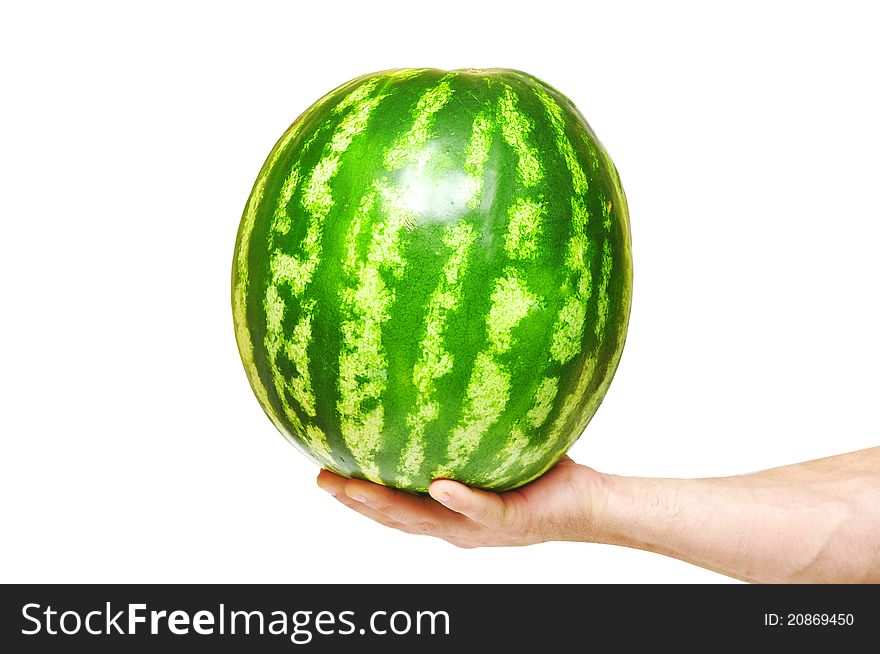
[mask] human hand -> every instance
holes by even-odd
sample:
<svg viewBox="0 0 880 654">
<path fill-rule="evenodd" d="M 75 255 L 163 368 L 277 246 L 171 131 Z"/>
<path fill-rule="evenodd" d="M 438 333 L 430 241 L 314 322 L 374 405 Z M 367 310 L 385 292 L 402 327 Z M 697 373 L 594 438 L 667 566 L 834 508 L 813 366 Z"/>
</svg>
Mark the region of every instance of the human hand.
<svg viewBox="0 0 880 654">
<path fill-rule="evenodd" d="M 566 455 L 545 475 L 521 488 L 503 493 L 494 493 L 472 488 L 452 480 L 435 480 L 429 488 L 430 497 L 415 495 L 358 479 L 347 479 L 325 470 L 321 471 L 317 479 L 318 486 L 332 495 L 344 505 L 384 525 L 409 533 L 435 536 L 460 547 L 525 545 L 554 540 L 589 540 L 606 501 L 608 479 L 590 468 L 577 464 Z"/>
<path fill-rule="evenodd" d="M 552 540 L 602 542 L 661 553 L 743 580 L 777 583 L 786 582 L 880 583 L 880 505 L 876 500 L 880 481 L 880 447 L 745 475 L 696 479 L 631 477 L 601 474 L 564 457 L 542 477 L 516 490 L 498 494 L 480 490 L 446 479 L 431 483 L 429 498 L 322 471 L 318 476 L 318 485 L 336 497 L 341 503 L 382 524 L 408 533 L 433 535 L 461 547 L 525 545 Z"/>
</svg>

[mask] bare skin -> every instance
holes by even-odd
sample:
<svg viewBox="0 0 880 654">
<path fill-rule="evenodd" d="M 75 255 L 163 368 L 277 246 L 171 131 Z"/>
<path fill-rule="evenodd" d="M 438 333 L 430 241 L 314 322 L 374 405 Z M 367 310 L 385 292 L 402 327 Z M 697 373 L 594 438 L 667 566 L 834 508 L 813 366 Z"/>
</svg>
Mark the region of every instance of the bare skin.
<svg viewBox="0 0 880 654">
<path fill-rule="evenodd" d="M 738 476 L 700 479 L 637 478 L 603 474 L 565 457 L 545 475 L 520 489 L 499 494 L 475 489 L 451 480 L 434 480 L 427 496 L 418 496 L 357 479 L 345 479 L 323 469 L 316 483 L 343 504 L 377 522 L 408 533 L 436 536 L 460 547 L 528 545 L 552 540 L 606 543 L 642 549 L 670 556 L 743 580 L 769 583 L 880 582 L 880 447 Z"/>
</svg>

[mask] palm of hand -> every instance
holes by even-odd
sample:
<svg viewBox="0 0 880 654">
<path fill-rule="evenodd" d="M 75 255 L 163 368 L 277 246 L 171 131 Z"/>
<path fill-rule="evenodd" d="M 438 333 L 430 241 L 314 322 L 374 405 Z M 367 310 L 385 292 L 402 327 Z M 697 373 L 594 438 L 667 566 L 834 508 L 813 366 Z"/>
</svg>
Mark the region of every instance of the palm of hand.
<svg viewBox="0 0 880 654">
<path fill-rule="evenodd" d="M 414 495 L 357 479 L 346 479 L 325 470 L 320 473 L 317 480 L 319 486 L 330 493 L 343 504 L 381 524 L 409 533 L 435 536 L 461 547 L 526 545 L 552 540 L 583 539 L 584 527 L 592 523 L 603 502 L 603 479 L 595 470 L 577 464 L 566 456 L 547 473 L 533 482 L 516 490 L 500 494 L 474 489 L 452 480 L 439 480 L 432 483 L 429 497 Z"/>
</svg>

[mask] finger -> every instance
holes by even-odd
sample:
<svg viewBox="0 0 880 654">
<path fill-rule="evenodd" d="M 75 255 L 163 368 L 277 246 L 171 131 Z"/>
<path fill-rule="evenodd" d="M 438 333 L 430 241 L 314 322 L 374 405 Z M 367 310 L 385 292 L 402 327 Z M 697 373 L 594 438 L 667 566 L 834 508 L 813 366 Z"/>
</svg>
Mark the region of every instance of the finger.
<svg viewBox="0 0 880 654">
<path fill-rule="evenodd" d="M 484 525 L 497 525 L 505 518 L 505 505 L 503 500 L 498 494 L 472 488 L 458 482 L 450 480 L 437 480 L 432 483 L 429 489 L 430 495 L 442 505 L 474 521 Z"/>
<path fill-rule="evenodd" d="M 366 517 L 378 523 L 388 527 L 403 531 L 407 531 L 407 526 L 399 522 L 392 519 L 386 515 L 373 509 L 366 505 L 350 498 L 343 493 L 335 496 L 335 499 L 345 506 Z"/>
<path fill-rule="evenodd" d="M 461 520 L 460 516 L 448 511 L 428 498 L 364 481 L 353 479 L 345 482 L 345 492 L 348 497 L 360 502 L 398 522 L 415 527 L 417 532 L 438 534 L 448 529 L 450 521 L 457 524 Z"/>
<path fill-rule="evenodd" d="M 323 468 L 319 473 L 316 480 L 318 487 L 334 496 L 337 496 L 344 493 L 344 486 L 346 479 Z"/>
</svg>

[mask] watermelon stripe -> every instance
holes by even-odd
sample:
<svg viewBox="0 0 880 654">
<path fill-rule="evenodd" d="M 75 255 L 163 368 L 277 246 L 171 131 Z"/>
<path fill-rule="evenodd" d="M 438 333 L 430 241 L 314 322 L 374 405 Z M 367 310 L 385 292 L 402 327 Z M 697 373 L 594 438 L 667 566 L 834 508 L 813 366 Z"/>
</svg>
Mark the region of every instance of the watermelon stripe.
<svg viewBox="0 0 880 654">
<path fill-rule="evenodd" d="M 390 319 L 390 308 L 394 298 L 380 272 L 387 269 L 398 275 L 402 273 L 404 262 L 400 253 L 400 232 L 415 223 L 415 215 L 404 203 L 394 190 L 377 181 L 375 188 L 379 192 L 384 218 L 374 229 L 366 259 L 359 267 L 356 289 L 346 289 L 341 299 L 354 316 L 342 325 L 343 345 L 339 360 L 339 399 L 337 403 L 342 436 L 363 476 L 373 481 L 381 481 L 380 472 L 375 460 L 384 427 L 384 406 L 379 400 L 387 385 L 386 357 L 382 343 L 382 325 Z M 385 154 L 384 161 L 390 171 L 399 168 L 424 152 L 424 145 L 430 137 L 434 116 L 449 100 L 452 94 L 448 81 L 444 79 L 421 95 L 413 112 L 413 125 Z M 374 401 L 376 405 L 368 409 L 363 405 Z"/>
<path fill-rule="evenodd" d="M 589 186 L 586 174 L 578 160 L 572 142 L 567 136 L 562 107 L 549 93 L 539 88 L 534 90 L 544 106 L 556 133 L 557 144 L 571 175 L 574 193 L 571 202 L 572 206 L 573 232 L 567 247 L 567 265 L 578 278 L 575 295 L 564 306 L 554 329 L 551 357 L 564 364 L 580 352 L 587 313 L 587 306 L 592 294 L 592 275 L 587 262 L 593 260 L 591 243 L 585 232 L 589 224 L 589 214 L 582 196 L 587 193 Z M 567 434 L 566 428 L 594 378 L 597 366 L 597 352 L 592 351 L 584 364 L 573 392 L 563 399 L 563 403 L 545 442 L 529 450 L 523 457 L 522 464 L 531 465 L 559 449 L 559 439 Z M 597 318 L 594 331 L 598 340 L 597 351 L 602 345 L 605 320 L 602 316 L 602 297 L 605 302 L 604 311 L 607 316 L 608 286 L 612 264 L 609 238 L 603 240 L 603 273 L 598 293 Z M 603 215 L 607 210 L 607 205 L 602 199 Z M 610 221 L 602 223 L 607 232 Z"/>
<path fill-rule="evenodd" d="M 541 88 L 535 88 L 534 91 L 545 108 L 549 116 L 550 121 L 557 133 L 557 144 L 565 160 L 568 169 L 572 176 L 573 191 L 577 195 L 584 195 L 588 190 L 589 186 L 583 170 L 579 162 L 573 145 L 565 133 L 565 118 L 562 108 L 557 101 Z"/>
<path fill-rule="evenodd" d="M 612 263 L 611 243 L 609 238 L 603 242 L 602 259 L 602 277 L 598 295 L 597 310 L 597 319 L 595 327 L 595 336 L 600 339 L 604 332 L 609 310 L 609 295 L 608 290 L 611 273 Z"/>
<path fill-rule="evenodd" d="M 322 465 L 332 465 L 333 458 L 324 433 L 312 424 L 305 426 L 288 401 L 286 390 L 297 398 L 297 393 L 293 387 L 300 377 L 295 378 L 289 382 L 274 363 L 270 367 L 272 378 L 284 415 L 293 427 L 295 433 L 306 440 L 312 455 L 317 458 Z M 267 326 L 264 342 L 270 361 L 274 362 L 285 342 L 282 326 L 285 308 L 285 304 L 275 285 L 268 285 L 264 307 L 266 312 Z M 297 323 L 297 329 L 302 329 L 304 324 L 310 335 L 310 321 Z M 295 364 L 301 364 L 301 356 L 294 354 L 288 354 Z"/>
<path fill-rule="evenodd" d="M 272 410 L 267 390 L 258 372 L 254 355 L 254 347 L 247 314 L 247 299 L 250 286 L 248 256 L 251 246 L 251 237 L 256 223 L 257 215 L 263 201 L 268 174 L 272 171 L 281 156 L 299 134 L 304 121 L 302 115 L 285 133 L 272 149 L 257 178 L 245 208 L 239 228 L 235 250 L 233 272 L 233 290 L 232 295 L 233 317 L 237 346 L 251 386 L 263 409 L 282 434 L 286 432 L 277 414 Z M 310 111 L 316 109 L 322 103 L 318 101 Z M 294 439 L 288 437 L 297 447 L 302 448 Z M 330 93 L 321 100 L 326 100 Z"/>
<path fill-rule="evenodd" d="M 378 77 L 364 81 L 339 101 L 333 108 L 332 113 L 339 114 L 344 111 L 357 105 L 364 106 L 370 95 L 375 89 L 381 78 Z M 337 136 L 345 134 L 345 130 L 338 130 L 331 141 L 331 145 L 336 140 Z M 341 150 L 334 148 L 339 152 L 344 151 L 344 146 Z M 356 110 L 355 114 L 359 113 Z"/>
<path fill-rule="evenodd" d="M 419 100 L 414 113 L 414 122 L 411 128 L 404 134 L 400 138 L 385 155 L 385 163 L 389 171 L 398 170 L 413 157 L 418 155 L 429 156 L 429 152 L 423 148 L 431 136 L 431 127 L 435 115 L 449 100 L 452 94 L 448 78 L 451 76 L 446 76 L 434 87 L 429 89 Z"/>
<path fill-rule="evenodd" d="M 572 225 L 570 238 L 566 246 L 566 265 L 575 283 L 575 293 L 569 296 L 561 308 L 553 327 L 550 355 L 552 360 L 561 365 L 568 363 L 581 352 L 583 335 L 592 288 L 589 264 L 591 257 L 586 230 L 589 216 L 583 198 L 589 188 L 587 177 L 577 158 L 573 145 L 567 135 L 561 108 L 553 98 L 541 89 L 534 89 L 552 128 L 557 148 L 564 161 L 572 183 L 571 209 Z M 508 485 L 511 476 L 524 464 L 529 465 L 541 459 L 555 444 L 556 427 L 544 442 L 526 447 L 524 443 L 530 443 L 525 430 L 533 433 L 544 424 L 552 409 L 559 390 L 559 376 L 547 375 L 539 384 L 525 422 L 516 422 L 507 441 L 495 458 L 496 466 L 482 481 L 487 488 Z M 559 414 L 564 424 L 569 417 L 564 403 Z M 593 376 L 591 371 L 586 381 Z"/>
<path fill-rule="evenodd" d="M 352 277 L 357 275 L 358 267 L 357 244 L 365 221 L 373 210 L 377 194 L 376 189 L 372 189 L 363 196 L 350 229 L 346 237 L 346 256 L 344 262 L 344 270 L 346 274 Z"/>
<path fill-rule="evenodd" d="M 467 463 L 469 457 L 480 445 L 482 438 L 503 412 L 508 402 L 511 384 L 510 374 L 497 358 L 509 350 L 512 343 L 512 330 L 539 300 L 519 277 L 515 266 L 507 266 L 502 277 L 496 280 L 486 321 L 488 346 L 477 355 L 466 392 L 465 409 L 458 425 L 452 430 L 448 445 L 448 461 L 437 469 L 435 476 L 452 476 Z M 518 96 L 506 83 L 498 100 L 496 121 L 500 126 L 503 139 L 516 156 L 518 181 L 525 190 L 538 184 L 543 179 L 543 171 L 537 157 L 537 150 L 527 141 L 534 126 L 532 120 L 520 111 Z M 530 259 L 536 252 L 536 240 L 545 211 L 542 204 L 534 199 L 518 196 L 508 210 L 507 228 L 504 238 L 506 252 L 511 259 Z"/>
<path fill-rule="evenodd" d="M 366 262 L 360 268 L 356 289 L 347 289 L 341 298 L 355 316 L 342 325 L 343 347 L 339 359 L 339 397 L 337 408 L 340 415 L 340 427 L 343 438 L 362 474 L 369 480 L 380 481 L 380 473 L 374 461 L 375 453 L 379 447 L 384 421 L 384 407 L 379 401 L 373 408 L 365 408 L 363 404 L 378 400 L 386 387 L 386 362 L 382 339 L 382 324 L 388 320 L 393 296 L 379 270 L 405 265 L 398 252 L 400 231 L 414 222 L 414 214 L 406 208 L 392 190 L 377 184 L 385 219 L 374 230 Z"/>
<path fill-rule="evenodd" d="M 387 82 L 392 81 L 398 83 L 403 82 L 422 75 L 432 70 L 427 68 L 413 68 L 411 69 L 391 69 L 377 74 L 379 80 Z"/>
<path fill-rule="evenodd" d="M 286 355 L 292 359 L 298 371 L 303 367 L 302 348 L 286 341 L 283 329 L 283 323 L 286 305 L 276 284 L 271 283 L 267 286 L 264 301 L 266 319 L 266 329 L 264 340 L 272 380 L 283 414 L 298 435 L 306 442 L 311 453 L 323 465 L 332 465 L 333 458 L 324 434 L 314 428 L 309 432 L 288 400 L 288 392 L 304 406 L 307 415 L 314 416 L 314 403 L 301 375 L 289 380 L 283 375 L 277 363 L 278 354 L 283 349 Z M 276 234 L 287 234 L 291 226 L 291 219 L 287 209 L 299 182 L 299 160 L 293 165 L 279 192 L 270 230 L 270 244 L 274 246 Z M 297 323 L 295 330 L 295 341 L 301 340 L 304 328 L 310 336 L 310 321 Z M 305 381 L 310 380 L 307 374 Z"/>
<path fill-rule="evenodd" d="M 555 421 L 546 442 L 542 445 L 527 452 L 524 456 L 524 463 L 529 464 L 538 461 L 555 451 L 560 447 L 559 441 L 570 433 L 567 429 L 569 421 L 582 403 L 581 398 L 585 397 L 589 386 L 593 382 L 598 363 L 597 352 L 591 352 L 580 374 L 576 387 L 567 400 Z M 597 310 L 597 320 L 595 331 L 600 347 L 603 342 L 607 315 L 608 294 L 613 262 L 610 246 L 610 234 L 603 240 L 602 275 L 598 293 L 600 300 L 605 297 L 605 305 L 604 314 L 601 303 Z M 585 425 L 577 431 L 576 438 Z M 609 222 L 606 231 L 611 227 Z M 611 383 L 609 378 L 606 383 Z"/>
<path fill-rule="evenodd" d="M 559 381 L 557 377 L 548 377 L 543 379 L 539 385 L 533 404 L 526 416 L 530 425 L 534 429 L 538 429 L 544 424 L 551 410 L 558 391 L 558 383 Z"/>
<path fill-rule="evenodd" d="M 322 153 L 322 158 L 308 176 L 301 201 L 309 216 L 301 255 L 291 255 L 276 247 L 269 263 L 273 282 L 267 286 L 265 303 L 267 319 L 265 341 L 269 370 L 283 414 L 312 453 L 322 465 L 331 465 L 333 460 L 325 432 L 311 421 L 305 426 L 287 398 L 291 397 L 308 417 L 316 416 L 316 410 L 308 350 L 311 343 L 313 314 L 308 305 L 298 316 L 288 341 L 283 332 L 282 323 L 286 306 L 278 291 L 278 285 L 288 285 L 294 298 L 301 303 L 321 258 L 321 230 L 324 219 L 334 204 L 329 184 L 339 165 L 340 158 L 355 137 L 366 128 L 370 114 L 382 97 L 368 97 L 376 85 L 376 80 L 368 80 L 349 93 L 333 109 L 334 114 L 350 110 L 340 122 Z M 277 232 L 284 233 L 291 226 L 287 207 L 295 191 L 299 176 L 298 165 L 294 164 L 291 173 L 282 185 L 272 222 L 283 227 Z M 278 358 L 279 351 L 294 365 L 296 374 L 289 378 L 282 373 Z"/>
<path fill-rule="evenodd" d="M 567 247 L 566 264 L 577 280 L 576 293 L 568 298 L 560 313 L 554 326 L 551 356 L 561 364 L 565 364 L 580 353 L 588 303 L 592 293 L 590 272 L 588 262 L 590 258 L 590 242 L 586 235 L 589 216 L 582 196 L 588 191 L 589 186 L 586 175 L 576 157 L 573 145 L 567 136 L 561 108 L 554 99 L 541 89 L 536 89 L 536 94 L 545 108 L 555 133 L 557 146 L 564 159 L 571 177 L 574 194 L 571 199 L 572 221 L 572 232 Z"/>
<path fill-rule="evenodd" d="M 466 463 L 467 458 L 479 445 L 481 438 L 492 424 L 496 421 L 506 405 L 510 388 L 510 375 L 494 357 L 507 351 L 511 344 L 511 331 L 526 315 L 537 299 L 517 277 L 513 270 L 509 269 L 504 277 L 498 280 L 491 298 L 491 305 L 486 324 L 487 330 L 488 348 L 478 354 L 466 393 L 467 402 L 463 418 L 451 434 L 448 449 L 449 461 L 437 471 L 439 475 L 447 476 Z"/>
<path fill-rule="evenodd" d="M 479 207 L 481 202 L 484 170 L 488 157 L 494 131 L 492 122 L 487 112 L 481 111 L 475 115 L 471 133 L 465 155 L 464 169 L 468 177 L 467 194 L 468 198 L 467 205 L 471 210 Z"/>
<path fill-rule="evenodd" d="M 257 180 L 244 211 L 236 248 L 232 299 L 234 323 L 237 346 L 251 386 L 261 405 L 271 420 L 283 434 L 284 430 L 276 414 L 271 409 L 267 391 L 260 377 L 255 361 L 253 350 L 253 343 L 247 318 L 247 298 L 249 283 L 247 256 L 250 246 L 250 237 L 253 230 L 257 208 L 262 202 L 266 178 L 261 175 Z M 276 146 L 273 155 L 277 155 L 283 148 Z"/>
<path fill-rule="evenodd" d="M 252 253 L 261 251 L 260 243 L 253 247 L 251 242 L 263 205 L 270 178 L 283 161 L 290 158 L 289 153 L 297 149 L 297 139 L 303 133 L 311 118 L 341 93 L 361 83 L 359 78 L 342 85 L 324 96 L 303 113 L 285 132 L 271 151 L 258 176 L 246 206 L 237 237 L 233 269 L 233 315 L 238 348 L 251 385 L 264 411 L 282 435 L 299 450 L 321 463 L 321 443 L 314 440 L 314 430 L 309 426 L 302 432 L 302 421 L 287 422 L 283 399 L 277 396 L 274 403 L 266 382 L 272 382 L 272 371 L 266 370 L 266 380 L 260 371 L 259 356 L 252 334 L 255 328 L 258 332 L 266 325 L 258 316 L 256 322 L 251 322 L 250 316 L 258 305 L 264 307 L 264 302 L 255 303 L 248 297 L 253 295 L 250 271 Z M 286 181 L 294 182 L 292 170 Z"/>
<path fill-rule="evenodd" d="M 362 98 L 356 103 L 347 102 L 352 95 L 362 96 L 362 88 L 354 91 L 342 103 L 353 108 L 334 133 L 329 144 L 325 148 L 324 156 L 310 174 L 303 194 L 302 205 L 309 214 L 307 232 L 302 244 L 303 256 L 292 256 L 279 250 L 274 253 L 271 264 L 273 276 L 276 282 L 284 282 L 290 284 L 295 295 L 300 297 L 310 283 L 315 270 L 320 261 L 321 247 L 321 234 L 324 220 L 334 204 L 330 182 L 338 169 L 341 157 L 355 136 L 365 129 L 371 112 L 385 96 Z M 368 83 L 370 89 L 376 85 Z"/>
<path fill-rule="evenodd" d="M 522 465 L 523 452 L 531 452 L 530 445 L 530 440 L 525 434 L 519 423 L 518 423 L 511 428 L 510 435 L 502 448 L 495 457 L 495 462 L 493 467 L 490 471 L 481 481 L 481 485 L 486 488 L 496 488 L 505 484 L 515 473 L 517 468 Z"/>
<path fill-rule="evenodd" d="M 511 430 L 510 436 L 502 449 L 495 457 L 496 465 L 485 478 L 483 482 L 486 487 L 492 488 L 509 483 L 510 479 L 529 452 L 541 452 L 534 457 L 536 461 L 544 454 L 542 449 L 529 449 L 529 438 L 525 436 L 522 423 L 517 422 Z M 526 415 L 528 426 L 531 430 L 537 430 L 544 424 L 552 408 L 558 393 L 559 377 L 545 377 L 540 383 L 534 399 L 534 403 Z"/>
<path fill-rule="evenodd" d="M 505 236 L 505 250 L 510 259 L 535 259 L 538 253 L 538 238 L 543 220 L 546 214 L 545 205 L 532 199 L 517 198 L 514 204 L 508 210 L 508 230 Z"/>
<path fill-rule="evenodd" d="M 282 186 L 273 218 L 271 228 L 272 234 L 287 234 L 291 226 L 291 220 L 288 212 L 287 207 L 296 189 L 299 182 L 300 173 L 299 168 L 299 161 L 292 168 L 288 176 L 285 180 Z"/>
<path fill-rule="evenodd" d="M 530 118 L 518 110 L 517 96 L 509 86 L 505 85 L 498 102 L 498 120 L 504 140 L 512 147 L 517 157 L 517 171 L 519 180 L 525 187 L 532 187 L 539 183 L 543 176 L 543 171 L 538 158 L 537 149 L 528 143 L 526 139 L 532 128 L 532 122 Z"/>
<path fill-rule="evenodd" d="M 576 292 L 567 299 L 558 317 L 553 329 L 553 339 L 550 353 L 552 358 L 561 364 L 565 364 L 580 353 L 583 333 L 587 311 L 587 306 L 592 294 L 592 276 L 588 261 L 592 260 L 591 242 L 579 225 L 575 225 L 566 249 L 566 263 L 576 280 Z M 573 208 L 573 213 L 577 216 L 577 209 Z"/>
<path fill-rule="evenodd" d="M 406 418 L 411 431 L 398 467 L 400 484 L 409 485 L 413 476 L 419 471 L 424 459 L 424 436 L 427 426 L 437 418 L 439 406 L 436 396 L 436 380 L 453 370 L 454 357 L 444 346 L 443 338 L 448 314 L 458 308 L 461 298 L 461 279 L 467 272 L 467 257 L 475 238 L 473 227 L 468 222 L 461 222 L 444 228 L 443 242 L 452 252 L 443 267 L 442 274 L 430 299 L 425 321 L 425 334 L 420 343 L 421 355 L 413 369 L 413 383 L 418 390 L 417 409 Z"/>
</svg>

